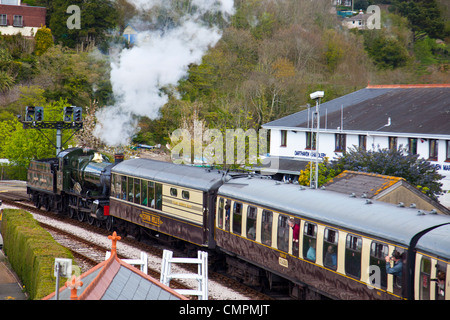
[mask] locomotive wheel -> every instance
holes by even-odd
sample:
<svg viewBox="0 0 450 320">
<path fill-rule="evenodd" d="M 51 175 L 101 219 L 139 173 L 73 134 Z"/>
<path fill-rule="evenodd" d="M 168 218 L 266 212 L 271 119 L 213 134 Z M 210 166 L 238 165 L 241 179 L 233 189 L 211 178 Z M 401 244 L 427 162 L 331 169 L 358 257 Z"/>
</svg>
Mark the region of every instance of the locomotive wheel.
<svg viewBox="0 0 450 320">
<path fill-rule="evenodd" d="M 36 208 L 39 209 L 41 206 L 40 199 L 39 195 L 35 194 L 34 196 L 33 194 L 33 202 Z"/>
<path fill-rule="evenodd" d="M 69 213 L 66 214 L 70 217 L 68 218 L 72 218 L 71 219 L 75 218 L 76 210 L 73 208 L 69 208 Z"/>
<path fill-rule="evenodd" d="M 85 213 L 81 211 L 78 211 L 77 214 L 77 219 L 81 222 L 83 222 L 85 218 Z"/>
<path fill-rule="evenodd" d="M 106 228 L 110 233 L 113 229 L 114 222 L 112 216 L 108 216 L 106 220 Z"/>
<path fill-rule="evenodd" d="M 91 225 L 93 225 L 96 219 L 89 214 L 86 214 L 86 218 L 88 223 Z"/>
</svg>

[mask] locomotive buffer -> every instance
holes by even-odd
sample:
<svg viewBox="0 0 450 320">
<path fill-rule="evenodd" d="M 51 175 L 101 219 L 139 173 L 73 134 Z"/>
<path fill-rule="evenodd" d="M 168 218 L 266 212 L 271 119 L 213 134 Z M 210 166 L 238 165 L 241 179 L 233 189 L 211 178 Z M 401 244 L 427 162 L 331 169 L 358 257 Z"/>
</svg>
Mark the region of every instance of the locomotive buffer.
<svg viewBox="0 0 450 320">
<path fill-rule="evenodd" d="M 82 117 L 82 108 L 73 106 L 69 107 L 64 107 L 64 112 L 63 121 L 43 121 L 44 115 L 43 107 L 39 106 L 27 106 L 26 111 L 25 120 L 21 121 L 24 129 L 36 129 L 40 131 L 42 135 L 44 135 L 56 149 L 56 156 L 61 150 L 62 146 L 70 140 L 75 133 L 75 132 L 83 128 Z M 42 131 L 42 129 L 56 129 L 56 146 Z M 62 129 L 75 129 L 71 136 L 62 144 Z"/>
</svg>

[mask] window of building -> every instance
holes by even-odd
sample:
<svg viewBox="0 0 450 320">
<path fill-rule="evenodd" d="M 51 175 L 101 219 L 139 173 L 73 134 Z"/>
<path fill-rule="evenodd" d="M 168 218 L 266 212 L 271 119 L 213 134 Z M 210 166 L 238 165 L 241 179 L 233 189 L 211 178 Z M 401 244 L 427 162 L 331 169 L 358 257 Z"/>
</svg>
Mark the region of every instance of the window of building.
<svg viewBox="0 0 450 320">
<path fill-rule="evenodd" d="M 361 237 L 355 236 L 348 233 L 346 240 L 345 263 L 345 270 L 346 274 L 356 278 L 360 280 L 361 272 L 361 259 L 362 241 Z"/>
<path fill-rule="evenodd" d="M 286 147 L 287 143 L 287 130 L 281 130 L 281 139 L 280 146 L 282 147 Z"/>
<path fill-rule="evenodd" d="M 183 190 L 182 193 L 182 198 L 186 200 L 189 200 L 190 199 L 190 195 L 189 191 Z"/>
<path fill-rule="evenodd" d="M 235 202 L 233 208 L 233 233 L 240 235 L 242 230 L 242 203 Z"/>
<path fill-rule="evenodd" d="M 418 139 L 416 138 L 408 138 L 408 152 L 410 155 L 414 155 L 417 154 L 417 143 Z"/>
<path fill-rule="evenodd" d="M 248 206 L 247 211 L 246 231 L 247 237 L 248 239 L 255 240 L 256 238 L 256 227 L 257 215 L 257 211 L 256 207 Z"/>
<path fill-rule="evenodd" d="M 317 229 L 317 225 L 312 223 L 306 222 L 305 223 L 304 227 L 303 240 L 303 257 L 308 260 L 313 261 L 315 262 L 316 258 L 316 243 Z"/>
<path fill-rule="evenodd" d="M 389 137 L 388 140 L 389 146 L 389 150 L 395 150 L 393 151 L 397 150 L 397 137 Z"/>
<path fill-rule="evenodd" d="M 13 22 L 13 26 L 16 27 L 23 27 L 23 16 L 19 15 L 14 15 Z"/>
<path fill-rule="evenodd" d="M 365 135 L 359 135 L 358 139 L 359 143 L 359 149 L 364 150 L 368 149 L 367 148 L 367 136 Z"/>
<path fill-rule="evenodd" d="M 337 266 L 337 261 L 338 239 L 338 233 L 337 231 L 332 229 L 326 228 L 324 233 L 323 252 L 323 258 L 324 256 L 323 264 L 324 266 L 334 270 L 336 270 Z"/>
<path fill-rule="evenodd" d="M 386 288 L 387 284 L 387 280 L 386 265 L 385 257 L 388 256 L 388 246 L 384 244 L 373 241 L 371 245 L 370 258 L 371 273 L 370 275 L 372 280 L 372 284 L 377 287 Z"/>
<path fill-rule="evenodd" d="M 272 212 L 267 210 L 263 210 L 262 216 L 261 233 L 261 242 L 266 245 L 271 246 L 272 240 L 272 222 L 273 214 Z"/>
<path fill-rule="evenodd" d="M 344 134 L 335 134 L 335 152 L 345 152 L 346 150 L 346 135 Z"/>
<path fill-rule="evenodd" d="M 312 132 L 306 132 L 306 149 L 315 150 L 316 150 L 316 133 Z"/>
<path fill-rule="evenodd" d="M 438 140 L 434 139 L 430 139 L 429 142 L 429 159 L 427 160 L 436 161 L 438 160 Z"/>
<path fill-rule="evenodd" d="M 450 140 L 447 140 L 445 141 L 446 145 L 446 160 L 444 161 L 449 161 L 450 163 Z"/>
<path fill-rule="evenodd" d="M 279 215 L 278 221 L 277 240 L 277 246 L 279 250 L 286 252 L 288 252 L 289 248 L 289 232 L 288 217 L 283 215 Z"/>
<path fill-rule="evenodd" d="M 0 14 L 0 25 L 2 26 L 6 26 L 7 24 L 7 15 L 5 14 Z"/>
<path fill-rule="evenodd" d="M 218 214 L 218 226 L 219 228 L 223 228 L 223 223 L 224 205 L 224 199 L 222 198 L 219 199 Z"/>
</svg>

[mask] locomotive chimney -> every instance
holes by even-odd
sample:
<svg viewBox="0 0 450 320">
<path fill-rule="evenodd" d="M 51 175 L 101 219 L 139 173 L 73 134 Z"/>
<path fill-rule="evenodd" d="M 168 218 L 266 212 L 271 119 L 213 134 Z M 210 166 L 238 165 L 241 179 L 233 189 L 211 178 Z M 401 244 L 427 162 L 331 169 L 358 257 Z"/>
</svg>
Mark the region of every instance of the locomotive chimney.
<svg viewBox="0 0 450 320">
<path fill-rule="evenodd" d="M 124 154 L 122 153 L 116 153 L 114 157 L 115 158 L 115 162 L 113 163 L 117 164 L 123 161 L 124 159 Z"/>
</svg>

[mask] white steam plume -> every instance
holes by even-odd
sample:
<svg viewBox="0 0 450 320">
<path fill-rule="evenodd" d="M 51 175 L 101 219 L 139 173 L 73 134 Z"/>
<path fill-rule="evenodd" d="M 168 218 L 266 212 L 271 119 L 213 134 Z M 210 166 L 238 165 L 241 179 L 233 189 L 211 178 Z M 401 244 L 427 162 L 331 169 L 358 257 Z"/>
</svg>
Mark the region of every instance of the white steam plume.
<svg viewBox="0 0 450 320">
<path fill-rule="evenodd" d="M 153 119 L 157 117 L 159 110 L 169 99 L 160 89 L 164 87 L 175 86 L 180 79 L 187 74 L 189 63 L 201 63 L 201 59 L 210 46 L 214 46 L 222 36 L 219 28 L 206 26 L 200 19 L 203 14 L 220 12 L 227 16 L 234 13 L 233 0 L 191 0 L 190 5 L 195 7 L 194 13 L 186 13 L 176 21 L 178 25 L 162 30 L 150 30 L 139 33 L 135 44 L 131 49 L 123 49 L 111 64 L 111 80 L 114 97 L 116 101 L 115 105 L 103 108 L 96 114 L 98 123 L 93 133 L 109 146 L 116 146 L 128 144 L 132 135 L 137 131 L 138 116 L 146 116 Z M 156 6 L 169 9 L 172 1 L 162 0 L 131 0 L 138 10 L 150 10 Z"/>
</svg>

